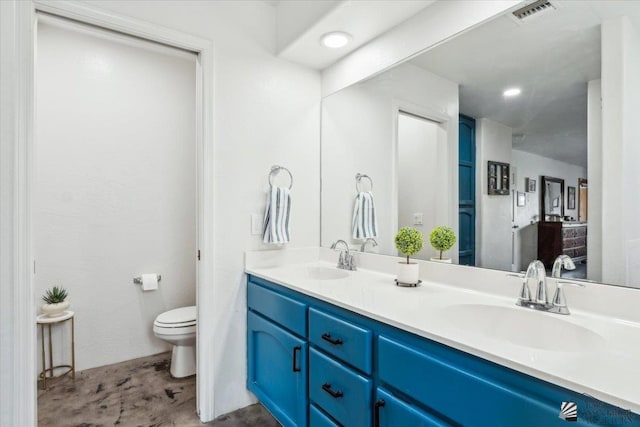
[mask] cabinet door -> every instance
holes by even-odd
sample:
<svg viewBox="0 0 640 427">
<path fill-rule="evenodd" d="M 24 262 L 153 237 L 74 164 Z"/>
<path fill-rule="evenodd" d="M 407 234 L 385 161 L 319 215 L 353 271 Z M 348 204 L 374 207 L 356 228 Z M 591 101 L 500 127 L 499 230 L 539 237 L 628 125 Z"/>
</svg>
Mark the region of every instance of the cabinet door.
<svg viewBox="0 0 640 427">
<path fill-rule="evenodd" d="M 249 310 L 247 318 L 248 342 L 248 367 L 247 388 L 253 392 L 261 402 L 277 419 L 285 427 L 306 426 L 308 401 L 307 396 L 307 343 L 278 326 Z"/>
<path fill-rule="evenodd" d="M 392 427 L 401 426 L 424 427 L 445 427 L 449 425 L 395 397 L 382 389 L 377 389 L 374 407 L 374 427 Z"/>
</svg>

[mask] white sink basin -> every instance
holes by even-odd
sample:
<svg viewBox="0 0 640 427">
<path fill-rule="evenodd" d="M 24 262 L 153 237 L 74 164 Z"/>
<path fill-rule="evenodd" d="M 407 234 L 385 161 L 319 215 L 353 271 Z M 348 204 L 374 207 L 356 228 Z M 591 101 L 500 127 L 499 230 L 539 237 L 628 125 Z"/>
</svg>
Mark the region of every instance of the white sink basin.
<svg viewBox="0 0 640 427">
<path fill-rule="evenodd" d="M 349 276 L 349 274 L 347 271 L 336 268 L 318 266 L 314 267 L 308 267 L 305 272 L 306 276 L 311 279 L 318 280 L 336 280 L 345 278 Z"/>
<path fill-rule="evenodd" d="M 605 346 L 605 339 L 597 333 L 585 327 L 566 321 L 560 315 L 541 312 L 519 307 L 507 307 L 478 304 L 461 304 L 450 306 L 444 310 L 444 315 L 451 324 L 467 331 L 474 331 L 485 336 L 507 341 L 517 345 L 550 351 L 569 352 L 580 352 L 587 349 L 591 351 L 595 348 Z"/>
</svg>

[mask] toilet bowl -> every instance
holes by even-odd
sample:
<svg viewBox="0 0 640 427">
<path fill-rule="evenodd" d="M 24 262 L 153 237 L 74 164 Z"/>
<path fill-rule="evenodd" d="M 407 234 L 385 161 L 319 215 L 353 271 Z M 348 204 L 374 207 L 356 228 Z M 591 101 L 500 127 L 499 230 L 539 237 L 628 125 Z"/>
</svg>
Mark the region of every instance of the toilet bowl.
<svg viewBox="0 0 640 427">
<path fill-rule="evenodd" d="M 162 313 L 157 316 L 154 322 L 153 331 L 155 336 L 172 344 L 173 346 L 170 370 L 171 375 L 176 378 L 180 378 L 190 376 L 196 374 L 196 306 L 189 306 L 175 309 Z"/>
</svg>

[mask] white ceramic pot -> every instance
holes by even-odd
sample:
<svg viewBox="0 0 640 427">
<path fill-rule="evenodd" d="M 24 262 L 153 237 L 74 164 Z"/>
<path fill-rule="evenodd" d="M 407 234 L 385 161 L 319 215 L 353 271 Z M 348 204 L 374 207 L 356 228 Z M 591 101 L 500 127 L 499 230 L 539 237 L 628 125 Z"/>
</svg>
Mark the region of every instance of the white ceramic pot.
<svg viewBox="0 0 640 427">
<path fill-rule="evenodd" d="M 61 315 L 68 309 L 70 305 L 70 301 L 63 301 L 63 302 L 52 304 L 45 304 L 41 306 L 41 310 L 43 314 L 47 315 L 49 317 L 57 317 Z"/>
<path fill-rule="evenodd" d="M 414 262 L 414 263 L 398 262 L 397 278 L 398 282 L 405 284 L 417 284 L 419 281 L 419 264 Z"/>
<path fill-rule="evenodd" d="M 450 258 L 441 258 L 443 259 L 436 257 L 431 257 L 430 260 L 436 262 L 444 263 L 448 263 L 450 264 L 452 263 L 452 259 Z"/>
</svg>

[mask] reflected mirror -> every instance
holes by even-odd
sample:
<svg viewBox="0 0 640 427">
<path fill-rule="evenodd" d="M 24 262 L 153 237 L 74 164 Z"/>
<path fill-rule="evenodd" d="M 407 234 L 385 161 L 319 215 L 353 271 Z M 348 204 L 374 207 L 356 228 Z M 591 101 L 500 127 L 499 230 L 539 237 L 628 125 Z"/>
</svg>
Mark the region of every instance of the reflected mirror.
<svg viewBox="0 0 640 427">
<path fill-rule="evenodd" d="M 398 228 L 411 225 L 425 234 L 425 247 L 416 257 L 429 260 L 437 254 L 428 244 L 429 231 L 441 224 L 453 228 L 458 239 L 447 255 L 455 263 L 508 271 L 523 271 L 532 260 L 541 259 L 551 275 L 553 262 L 562 253 L 574 259 L 575 271 L 562 270 L 562 276 L 620 285 L 640 287 L 640 225 L 636 225 L 640 209 L 633 183 L 638 181 L 636 167 L 622 168 L 622 163 L 640 155 L 634 144 L 633 108 L 639 109 L 640 61 L 640 6 L 634 2 L 582 2 L 557 0 L 550 11 L 521 22 L 509 12 L 379 74 L 323 98 L 321 172 L 322 187 L 321 244 L 327 247 L 340 238 L 348 241 L 352 248 L 397 256 L 393 241 Z M 357 174 L 369 176 L 374 188 L 355 188 Z M 375 222 L 375 233 L 365 235 L 355 227 L 359 220 L 363 224 Z M 371 201 L 366 209 L 355 209 L 357 200 Z M 377 245 L 363 245 L 367 238 L 375 238 Z M 636 198 L 631 201 L 624 198 L 625 192 Z"/>
<path fill-rule="evenodd" d="M 541 216 L 545 221 L 562 221 L 564 214 L 564 179 L 543 176 L 541 182 L 542 195 Z"/>
</svg>

